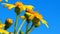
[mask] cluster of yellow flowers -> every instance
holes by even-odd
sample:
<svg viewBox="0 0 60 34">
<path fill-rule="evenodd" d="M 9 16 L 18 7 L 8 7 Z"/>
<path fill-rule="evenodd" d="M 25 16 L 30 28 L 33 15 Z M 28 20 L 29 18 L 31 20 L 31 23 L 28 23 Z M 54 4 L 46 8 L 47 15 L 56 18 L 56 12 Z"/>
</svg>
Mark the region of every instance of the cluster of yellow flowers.
<svg viewBox="0 0 60 34">
<path fill-rule="evenodd" d="M 30 34 L 28 33 L 33 29 L 31 28 L 40 26 L 40 21 L 44 24 L 45 24 L 47 28 L 48 26 L 48 25 L 46 21 L 47 20 L 44 20 L 42 15 L 32 9 L 35 8 L 31 5 L 25 5 L 21 2 L 17 2 L 14 4 L 4 4 L 4 7 L 8 7 L 8 10 L 12 10 L 10 9 L 15 8 L 15 13 L 17 14 L 16 21 L 15 25 L 14 24 L 15 29 L 14 27 L 14 34 L 17 34 L 20 32 L 20 34 L 24 34 L 25 33 L 21 32 L 21 29 L 24 23 L 24 21 L 25 19 L 27 23 L 26 28 L 26 34 Z M 13 34 L 13 33 L 11 33 L 7 32 L 7 30 L 13 23 L 12 19 L 8 18 L 8 20 L 7 18 L 5 24 L 0 24 L 0 33 L 3 33 L 6 34 L 4 33 L 9 34 Z M 18 15 L 22 13 L 21 12 L 24 10 L 25 10 L 25 14 L 22 16 L 19 17 L 23 19 L 22 25 L 21 23 L 19 30 L 18 28 L 18 31 L 16 31 L 16 27 L 18 23 Z M 30 28 L 28 28 L 29 26 L 30 20 L 32 23 L 32 24 Z M 1 3 L 2 0 L 0 0 Z M 8 0 L 5 1 L 8 2 Z"/>
<path fill-rule="evenodd" d="M 12 19 L 8 18 L 5 22 L 5 24 L 2 24 L 0 21 L 0 34 L 9 34 L 9 32 L 7 30 L 11 25 L 13 23 Z M 11 33 L 11 32 L 10 31 L 10 33 Z"/>
</svg>

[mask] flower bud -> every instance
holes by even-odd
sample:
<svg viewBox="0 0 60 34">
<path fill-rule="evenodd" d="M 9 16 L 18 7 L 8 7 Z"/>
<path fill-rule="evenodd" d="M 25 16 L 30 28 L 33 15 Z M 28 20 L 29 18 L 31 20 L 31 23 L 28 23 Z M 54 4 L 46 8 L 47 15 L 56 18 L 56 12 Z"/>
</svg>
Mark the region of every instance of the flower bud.
<svg viewBox="0 0 60 34">
<path fill-rule="evenodd" d="M 5 25 L 6 23 L 5 30 L 6 30 L 11 26 L 13 22 L 12 19 L 8 18 L 7 20 L 6 18 Z"/>
</svg>

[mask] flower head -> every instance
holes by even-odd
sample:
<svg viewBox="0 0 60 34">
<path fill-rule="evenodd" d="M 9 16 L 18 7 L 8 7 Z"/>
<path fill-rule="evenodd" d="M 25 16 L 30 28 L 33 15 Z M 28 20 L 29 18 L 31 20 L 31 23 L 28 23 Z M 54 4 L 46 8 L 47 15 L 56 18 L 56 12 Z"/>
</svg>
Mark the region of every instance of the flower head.
<svg viewBox="0 0 60 34">
<path fill-rule="evenodd" d="M 19 6 L 17 7 L 22 6 L 23 6 L 22 2 L 17 2 L 16 1 L 15 6 Z"/>
<path fill-rule="evenodd" d="M 36 12 L 33 13 L 34 17 L 32 20 L 34 26 L 37 27 L 40 25 L 40 20 L 43 18 L 42 15 Z"/>
<path fill-rule="evenodd" d="M 25 10 L 25 7 L 22 2 L 17 2 L 16 1 L 15 6 L 20 8 L 20 10 Z"/>
<path fill-rule="evenodd" d="M 34 16 L 40 20 L 43 19 L 42 15 L 37 12 L 36 13 L 35 11 Z"/>
<path fill-rule="evenodd" d="M 6 23 L 5 30 L 7 29 L 12 25 L 13 21 L 13 20 L 9 18 L 7 19 L 6 20 L 5 25 Z"/>
</svg>

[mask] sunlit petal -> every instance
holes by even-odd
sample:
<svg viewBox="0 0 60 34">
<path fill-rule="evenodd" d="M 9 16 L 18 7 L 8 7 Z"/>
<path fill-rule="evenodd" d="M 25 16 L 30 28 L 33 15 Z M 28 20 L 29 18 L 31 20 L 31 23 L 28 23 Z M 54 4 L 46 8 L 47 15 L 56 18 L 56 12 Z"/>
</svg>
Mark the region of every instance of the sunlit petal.
<svg viewBox="0 0 60 34">
<path fill-rule="evenodd" d="M 48 25 L 46 21 L 46 20 L 43 19 L 41 20 L 43 24 L 45 24 L 48 29 Z"/>
</svg>

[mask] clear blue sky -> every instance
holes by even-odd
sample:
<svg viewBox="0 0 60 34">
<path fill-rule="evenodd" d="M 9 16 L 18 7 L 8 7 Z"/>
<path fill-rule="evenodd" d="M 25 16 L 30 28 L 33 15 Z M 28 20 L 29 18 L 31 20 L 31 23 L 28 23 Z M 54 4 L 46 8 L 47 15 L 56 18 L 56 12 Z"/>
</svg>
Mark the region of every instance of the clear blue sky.
<svg viewBox="0 0 60 34">
<path fill-rule="evenodd" d="M 37 10 L 39 13 L 41 13 L 46 21 L 47 20 L 49 27 L 49 28 L 46 28 L 46 26 L 44 25 L 42 23 L 40 27 L 36 28 L 30 34 L 60 34 L 60 18 L 59 17 L 60 17 L 60 0 L 19 0 L 25 4 L 27 4 L 27 5 L 33 5 L 35 7 L 34 10 Z M 1 6 L 1 4 L 0 4 L 0 20 L 2 20 L 3 21 L 3 24 L 5 22 L 6 18 L 12 18 L 14 20 L 14 23 L 16 18 L 15 16 L 17 15 L 14 13 L 14 9 L 11 10 L 9 11 L 7 8 L 3 8 L 3 6 Z M 14 27 L 13 27 L 14 24 L 8 29 L 9 32 L 11 32 L 11 31 L 13 32 L 15 30 L 13 30 Z M 11 3 L 14 4 L 17 0 L 9 0 L 9 3 Z M 25 31 L 25 23 L 22 29 L 23 31 Z M 21 24 L 22 20 L 19 19 L 19 25 L 18 26 Z M 24 29 L 24 30 L 23 29 Z"/>
</svg>

